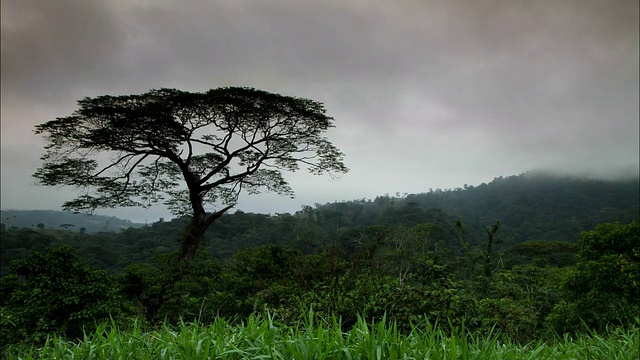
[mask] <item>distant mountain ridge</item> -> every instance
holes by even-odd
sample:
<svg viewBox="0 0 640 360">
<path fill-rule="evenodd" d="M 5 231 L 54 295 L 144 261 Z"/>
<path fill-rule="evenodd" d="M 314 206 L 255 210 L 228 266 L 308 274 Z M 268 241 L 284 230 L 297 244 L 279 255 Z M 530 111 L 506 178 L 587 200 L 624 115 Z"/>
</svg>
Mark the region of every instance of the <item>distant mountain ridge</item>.
<svg viewBox="0 0 640 360">
<path fill-rule="evenodd" d="M 523 174 L 505 177 L 497 177 L 493 181 L 476 186 L 467 186 L 463 189 L 431 191 L 427 193 L 409 195 L 403 200 L 415 203 L 423 208 L 437 208 L 462 219 L 479 233 L 484 234 L 483 228 L 496 221 L 501 221 L 500 235 L 514 243 L 538 240 L 577 240 L 579 232 L 592 230 L 597 225 L 603 222 L 617 222 L 626 223 L 640 220 L 640 179 L 636 177 L 616 180 L 605 180 L 572 176 L 560 176 L 532 171 Z"/>
<path fill-rule="evenodd" d="M 486 240 L 485 228 L 499 221 L 501 225 L 498 235 L 508 244 L 515 244 L 527 241 L 577 241 L 580 233 L 594 229 L 596 225 L 605 222 L 627 223 L 640 220 L 640 178 L 605 180 L 574 176 L 561 176 L 534 171 L 507 177 L 496 177 L 493 181 L 475 186 L 466 185 L 462 188 L 429 190 L 428 192 L 394 197 L 387 195 L 379 196 L 373 200 L 366 199 L 331 203 L 306 208 L 308 213 L 321 220 L 328 219 L 335 225 L 358 228 L 370 225 L 392 226 L 402 223 L 406 226 L 414 226 L 421 222 L 430 222 L 428 211 L 437 209 L 452 217 L 460 219 L 471 242 L 478 244 Z"/>
<path fill-rule="evenodd" d="M 486 230 L 499 220 L 500 226 L 497 236 L 501 241 L 493 250 L 502 251 L 521 244 L 510 257 L 522 258 L 536 256 L 538 247 L 542 246 L 557 263 L 570 261 L 581 232 L 593 230 L 597 225 L 606 222 L 629 223 L 640 219 L 640 179 L 608 181 L 570 177 L 547 176 L 528 173 L 515 176 L 499 177 L 488 183 L 456 189 L 430 190 L 426 193 L 389 196 L 306 206 L 294 214 L 282 213 L 274 215 L 238 212 L 223 215 L 206 233 L 207 239 L 201 250 L 221 260 L 227 259 L 243 248 L 274 244 L 288 246 L 307 254 L 315 253 L 337 244 L 348 254 L 363 244 L 362 239 L 381 229 L 388 231 L 389 240 L 401 239 L 415 229 L 429 229 L 428 241 L 452 256 L 463 255 L 463 241 L 479 252 L 487 240 Z M 147 224 L 139 224 L 109 216 L 90 216 L 50 210 L 1 210 L 2 240 L 0 275 L 6 273 L 8 264 L 13 260 L 26 257 L 31 251 L 41 251 L 47 247 L 66 243 L 77 249 L 85 261 L 117 274 L 128 266 L 177 250 L 179 238 L 189 221 L 189 216 Z M 85 234 L 78 232 L 84 226 Z"/>
<path fill-rule="evenodd" d="M 4 224 L 7 228 L 13 227 L 24 228 L 38 228 L 39 224 L 45 228 L 50 229 L 65 229 L 77 232 L 81 229 L 88 233 L 107 232 L 117 232 L 131 227 L 136 228 L 144 226 L 144 224 L 135 223 L 125 219 L 121 219 L 113 216 L 78 214 L 70 212 L 50 210 L 0 210 L 0 223 Z"/>
</svg>

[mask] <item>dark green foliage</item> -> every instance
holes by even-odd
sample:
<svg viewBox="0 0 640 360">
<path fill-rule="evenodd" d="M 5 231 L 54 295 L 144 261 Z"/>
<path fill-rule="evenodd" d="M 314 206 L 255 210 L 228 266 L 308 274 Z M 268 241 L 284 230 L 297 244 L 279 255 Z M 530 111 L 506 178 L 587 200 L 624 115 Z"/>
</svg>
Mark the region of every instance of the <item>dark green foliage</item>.
<svg viewBox="0 0 640 360">
<path fill-rule="evenodd" d="M 496 234 L 500 227 L 500 223 L 498 220 L 490 229 L 489 227 L 485 228 L 485 232 L 487 236 L 486 248 L 483 254 L 484 256 L 484 275 L 489 277 L 494 270 L 493 251 L 494 246 L 500 243 L 500 241 Z"/>
<path fill-rule="evenodd" d="M 437 227 L 429 237 L 433 249 L 438 249 L 440 257 L 464 255 L 468 249 L 476 255 L 487 238 L 484 227 L 500 219 L 499 236 L 503 242 L 492 257 L 497 266 L 502 252 L 502 265 L 507 268 L 532 261 L 536 258 L 539 265 L 569 266 L 573 264 L 576 250 L 566 243 L 575 243 L 581 230 L 595 228 L 587 223 L 603 223 L 611 213 L 629 214 L 618 218 L 624 224 L 638 217 L 638 196 L 632 196 L 639 186 L 637 181 L 602 182 L 590 180 L 542 178 L 516 176 L 496 180 L 486 185 L 450 191 L 438 191 L 401 198 L 379 197 L 374 200 L 360 200 L 305 207 L 294 215 L 286 214 L 269 215 L 239 212 L 223 216 L 208 229 L 203 249 L 223 261 L 243 247 L 276 244 L 291 246 L 306 254 L 319 252 L 337 237 L 350 233 L 357 238 L 364 227 L 385 225 L 391 233 L 422 224 Z M 189 221 L 188 216 L 151 224 L 141 228 L 130 228 L 119 233 L 87 233 L 85 237 L 79 238 L 69 231 L 44 229 L 40 235 L 6 227 L 2 237 L 2 274 L 6 274 L 6 267 L 10 261 L 27 256 L 30 250 L 43 250 L 49 244 L 67 243 L 76 248 L 101 246 L 110 257 L 96 261 L 94 265 L 116 274 L 129 265 L 150 260 L 153 256 L 177 250 L 180 246 L 177 240 Z M 486 212 L 485 206 L 493 207 L 495 202 L 482 200 L 484 196 L 504 197 L 501 192 L 508 193 L 509 207 L 524 212 L 564 214 L 560 216 L 531 218 L 527 217 L 528 228 L 505 221 L 500 216 L 507 216 L 502 212 Z M 401 227 L 391 220 L 401 218 L 404 210 L 411 214 Z M 429 210 L 429 206 L 440 207 L 464 216 L 453 216 L 439 210 Z M 482 266 L 483 259 L 466 259 L 471 266 Z M 567 218 L 581 226 L 567 228 Z M 531 239 L 531 245 L 517 245 L 527 239 Z M 34 239 L 40 236 L 49 237 L 48 242 Z M 534 200 L 527 195 L 530 191 L 537 193 Z M 463 233 L 455 225 L 457 220 L 462 225 Z M 420 211 L 416 210 L 410 202 L 418 204 Z M 32 219 L 33 224 L 47 221 Z M 537 201 L 546 197 L 546 201 Z M 564 234 L 556 237 L 552 234 Z"/>
<path fill-rule="evenodd" d="M 315 313 L 327 319 L 338 315 L 346 331 L 357 322 L 357 313 L 369 320 L 396 319 L 399 331 L 409 331 L 411 324 L 438 323 L 441 328 L 464 323 L 469 332 L 499 331 L 499 339 L 525 343 L 550 336 L 549 328 L 559 333 L 583 331 L 617 325 L 627 326 L 639 310 L 637 304 L 640 275 L 640 251 L 637 225 L 604 224 L 579 238 L 570 234 L 590 222 L 616 214 L 630 214 L 628 205 L 637 201 L 627 182 L 611 183 L 562 179 L 533 179 L 523 176 L 496 180 L 489 185 L 463 190 L 440 191 L 403 198 L 384 196 L 372 201 L 360 200 L 307 207 L 296 213 L 269 215 L 238 212 L 222 216 L 207 230 L 201 251 L 188 268 L 176 260 L 179 235 L 191 219 L 183 217 L 117 233 L 80 233 L 59 229 L 2 228 L 2 263 L 4 270 L 11 259 L 27 257 L 32 251 L 63 243 L 74 246 L 82 260 L 118 275 L 126 308 L 153 324 L 198 319 L 205 323 L 217 315 L 244 321 L 251 313 L 276 310 L 279 322 L 298 326 L 312 305 Z M 480 196 L 496 195 L 495 203 L 526 213 L 540 214 L 532 219 L 527 214 L 521 225 L 514 227 L 513 216 L 500 212 L 490 200 L 481 205 L 494 209 L 479 218 L 461 218 L 427 207 L 419 199 L 438 199 L 460 205 L 469 200 L 467 210 L 480 207 L 471 200 Z M 3 324 L 15 325 L 7 303 L 24 282 L 18 275 L 2 277 L 1 287 Z M 574 229 L 563 229 L 567 215 L 579 204 L 589 204 L 600 210 L 575 209 Z M 545 215 L 556 199 L 562 199 L 550 216 Z M 523 209 L 522 199 L 527 200 L 534 209 Z M 534 235 L 541 236 L 532 241 L 519 242 Z M 535 192 L 536 199 L 529 198 L 525 191 Z M 500 197 L 500 188 L 508 194 L 507 199 Z M 522 237 L 512 237 L 524 228 Z M 488 227 L 500 219 L 499 226 Z"/>
<path fill-rule="evenodd" d="M 163 279 L 163 273 L 158 267 L 148 263 L 139 263 L 131 265 L 124 269 L 119 279 L 124 297 L 130 301 L 138 314 L 150 321 L 155 321 L 162 304 L 162 294 L 161 294 Z"/>
<path fill-rule="evenodd" d="M 621 317 L 622 313 L 631 313 L 638 309 L 631 306 L 637 291 L 633 284 L 636 241 L 614 241 L 617 245 L 612 247 L 604 239 L 630 239 L 636 230 L 605 224 L 582 237 L 583 250 L 575 267 L 542 263 L 552 249 L 567 249 L 567 244 L 542 242 L 540 251 L 532 250 L 532 243 L 504 251 L 492 247 L 493 260 L 489 276 L 485 272 L 487 247 L 468 250 L 472 259 L 477 259 L 477 267 L 472 276 L 460 275 L 468 270 L 458 262 L 467 255 L 447 246 L 443 228 L 438 224 L 425 223 L 410 227 L 371 226 L 362 229 L 338 228 L 335 233 L 336 238 L 319 253 L 307 254 L 287 246 L 273 245 L 242 249 L 221 264 L 205 253 L 201 253 L 188 268 L 170 252 L 154 256 L 148 263 L 136 263 L 125 268 L 118 280 L 126 307 L 153 325 L 166 321 L 175 325 L 181 319 L 206 322 L 218 316 L 241 320 L 257 312 L 276 311 L 280 322 L 292 325 L 301 324 L 311 306 L 317 315 L 327 319 L 336 316 L 346 331 L 356 324 L 359 315 L 371 321 L 380 321 L 383 317 L 396 322 L 399 331 L 408 332 L 416 325 L 430 323 L 446 329 L 463 325 L 472 332 L 498 331 L 500 339 L 524 343 L 549 335 L 548 326 L 557 331 L 582 331 L 581 319 L 594 329 L 601 329 L 603 324 L 626 325 L 631 319 Z M 23 290 L 23 282 L 17 273 L 2 280 L 1 294 L 16 294 Z M 495 268 L 499 254 L 515 256 L 519 250 L 526 255 L 517 259 L 521 264 Z M 3 311 L 3 323 L 13 325 L 17 310 Z M 598 317 L 589 320 L 586 308 Z M 597 277 L 585 283 L 586 275 Z M 619 259 L 613 267 L 610 259 Z M 24 269 L 16 261 L 15 269 Z M 562 287 L 565 277 L 571 280 Z M 598 267 L 584 266 L 596 262 Z"/>
<path fill-rule="evenodd" d="M 220 282 L 220 267 L 217 261 L 206 254 L 200 252 L 189 267 L 176 260 L 176 252 L 155 256 L 150 263 L 143 263 L 131 265 L 124 270 L 119 279 L 125 297 L 138 315 L 145 318 L 154 325 L 165 320 L 176 324 L 180 318 L 191 320 L 208 321 L 216 314 L 216 308 L 212 308 L 216 292 Z"/>
<path fill-rule="evenodd" d="M 18 276 L 14 274 L 10 274 L 2 277 L 0 277 L 0 306 L 5 306 L 10 303 L 11 295 L 14 291 L 20 287 L 22 283 L 22 279 Z"/>
<path fill-rule="evenodd" d="M 488 333 L 493 329 L 497 329 L 502 336 L 518 343 L 525 343 L 534 339 L 537 334 L 535 317 L 535 313 L 533 309 L 519 304 L 511 298 L 505 298 L 497 299 L 485 298 L 478 301 L 478 317 L 480 320 L 480 328 Z"/>
<path fill-rule="evenodd" d="M 35 253 L 22 260 L 14 261 L 10 268 L 11 277 L 3 278 L 3 296 L 2 325 L 3 339 L 9 343 L 24 341 L 42 342 L 48 334 L 55 333 L 71 338 L 82 337 L 83 329 L 91 329 L 97 321 L 108 320 L 110 316 L 117 318 L 121 313 L 120 298 L 117 286 L 112 278 L 106 275 L 105 271 L 94 270 L 77 259 L 73 250 L 68 245 L 50 249 L 45 254 Z"/>
<path fill-rule="evenodd" d="M 276 307 L 283 300 L 298 292 L 301 288 L 305 280 L 304 268 L 300 266 L 304 261 L 300 252 L 292 249 L 277 245 L 268 245 L 258 248 L 246 248 L 236 253 L 225 265 L 219 295 L 217 302 L 218 311 L 229 316 L 237 315 L 247 316 L 253 312 L 261 310 L 265 307 Z M 321 269 L 306 269 L 312 271 L 317 271 Z"/>
<path fill-rule="evenodd" d="M 559 241 L 530 241 L 514 245 L 505 251 L 503 256 L 504 266 L 507 268 L 532 262 L 541 266 L 549 265 L 559 267 L 565 267 L 575 265 L 575 258 L 579 248 L 578 244 L 569 242 Z"/>
<path fill-rule="evenodd" d="M 627 223 L 638 219 L 640 212 L 640 184 L 638 178 L 618 181 L 607 181 L 568 177 L 561 177 L 539 173 L 530 172 L 518 176 L 500 177 L 487 184 L 451 190 L 438 190 L 420 194 L 410 195 L 406 198 L 406 202 L 413 202 L 426 209 L 437 208 L 463 219 L 467 234 L 472 245 L 481 243 L 485 237 L 483 230 L 487 222 L 499 220 L 501 224 L 500 236 L 506 244 L 515 244 L 527 241 L 575 241 L 581 232 L 592 229 L 597 225 L 604 222 L 616 222 Z"/>
<path fill-rule="evenodd" d="M 473 319 L 476 320 L 468 325 L 476 325 L 483 331 L 487 332 L 494 328 L 499 331 L 502 336 L 518 342 L 525 343 L 543 334 L 546 330 L 544 320 L 561 298 L 559 273 L 563 271 L 555 267 L 539 267 L 532 264 L 514 266 L 511 270 L 501 270 L 495 273 L 489 278 L 482 278 L 470 283 L 476 303 L 476 312 Z"/>
<path fill-rule="evenodd" d="M 1 258 L 0 275 L 6 275 L 8 272 L 8 265 L 12 260 L 26 257 L 30 251 L 44 251 L 48 246 L 53 244 L 58 239 L 45 231 L 38 231 L 27 228 L 8 230 L 2 232 L 2 240 L 0 243 L 0 254 Z"/>
<path fill-rule="evenodd" d="M 640 278 L 640 272 L 638 267 L 640 248 L 640 227 L 637 221 L 626 225 L 607 223 L 599 225 L 595 230 L 583 233 L 580 239 L 581 248 L 575 270 L 571 272 L 564 283 L 563 292 L 563 301 L 558 304 L 548 319 L 550 326 L 558 332 L 576 331 L 584 322 L 591 329 L 601 330 L 610 325 L 622 325 L 630 322 L 640 314 L 640 288 L 636 279 Z"/>
</svg>

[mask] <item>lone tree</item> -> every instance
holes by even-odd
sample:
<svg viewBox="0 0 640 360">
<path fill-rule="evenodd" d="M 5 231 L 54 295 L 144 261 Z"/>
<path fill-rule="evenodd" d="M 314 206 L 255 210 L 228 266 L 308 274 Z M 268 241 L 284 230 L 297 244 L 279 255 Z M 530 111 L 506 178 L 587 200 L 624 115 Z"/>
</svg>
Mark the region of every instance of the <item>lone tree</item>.
<svg viewBox="0 0 640 360">
<path fill-rule="evenodd" d="M 175 215 L 192 215 L 191 220 L 182 239 L 179 258 L 188 262 L 192 260 L 207 228 L 236 204 L 239 194 L 244 190 L 253 195 L 264 189 L 293 197 L 293 193 L 281 171 L 296 171 L 303 167 L 313 174 L 335 174 L 349 171 L 343 163 L 343 154 L 322 135 L 333 126 L 333 119 L 326 115 L 323 104 L 312 100 L 279 95 L 250 88 L 231 87 L 214 89 L 200 94 L 170 89 L 156 89 L 140 95 L 102 96 L 78 100 L 79 108 L 70 116 L 58 118 L 37 126 L 34 133 L 44 135 L 46 152 L 42 157 L 43 164 L 33 175 L 44 186 L 72 186 L 84 191 L 75 199 L 64 203 L 63 209 L 89 213 L 98 208 L 148 206 L 163 201 Z M 206 206 L 214 206 L 215 210 L 208 212 Z"/>
</svg>

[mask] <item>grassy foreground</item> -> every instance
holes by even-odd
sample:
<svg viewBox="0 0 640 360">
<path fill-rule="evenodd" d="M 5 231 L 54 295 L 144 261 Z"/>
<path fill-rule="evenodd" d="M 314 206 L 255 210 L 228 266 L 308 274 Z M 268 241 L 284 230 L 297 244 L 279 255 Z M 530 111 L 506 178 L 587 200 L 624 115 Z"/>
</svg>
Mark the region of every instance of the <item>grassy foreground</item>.
<svg viewBox="0 0 640 360">
<path fill-rule="evenodd" d="M 311 313 L 306 323 L 298 329 L 279 325 L 271 316 L 264 318 L 253 316 L 244 324 L 233 325 L 221 318 L 209 325 L 183 324 L 177 328 L 166 326 L 154 331 L 143 331 L 139 323 L 133 323 L 129 329 L 122 330 L 115 326 L 102 323 L 95 332 L 86 335 L 82 341 L 69 341 L 54 337 L 50 338 L 43 347 L 5 354 L 8 359 L 632 359 L 637 360 L 640 355 L 640 326 L 627 331 L 615 330 L 603 336 L 595 334 L 578 336 L 573 338 L 567 336 L 552 343 L 536 343 L 520 345 L 499 342 L 493 333 L 482 337 L 466 334 L 464 330 L 455 329 L 449 334 L 429 326 L 415 327 L 409 335 L 401 335 L 395 326 L 382 323 L 369 325 L 361 318 L 351 331 L 342 332 L 337 321 L 330 322 L 318 321 Z"/>
</svg>

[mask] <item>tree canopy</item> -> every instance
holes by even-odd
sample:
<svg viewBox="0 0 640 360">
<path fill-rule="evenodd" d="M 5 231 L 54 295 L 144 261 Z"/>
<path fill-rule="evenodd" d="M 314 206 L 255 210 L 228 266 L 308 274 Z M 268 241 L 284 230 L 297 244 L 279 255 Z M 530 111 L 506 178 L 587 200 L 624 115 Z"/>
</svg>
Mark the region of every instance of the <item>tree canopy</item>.
<svg viewBox="0 0 640 360">
<path fill-rule="evenodd" d="M 163 201 L 175 215 L 191 214 L 193 219 L 183 243 L 181 258 L 192 258 L 205 229 L 224 213 L 234 206 L 243 190 L 251 194 L 264 190 L 292 196 L 293 191 L 283 176 L 283 171 L 297 171 L 303 166 L 313 174 L 328 174 L 345 173 L 347 169 L 343 162 L 344 154 L 323 135 L 333 125 L 333 119 L 327 115 L 323 105 L 313 100 L 284 96 L 250 88 L 231 87 L 214 89 L 200 94 L 172 89 L 156 89 L 140 95 L 102 96 L 80 99 L 78 109 L 72 115 L 55 119 L 37 126 L 35 132 L 44 136 L 46 143 L 43 164 L 34 175 L 40 184 L 48 186 L 68 185 L 84 190 L 78 197 L 64 203 L 63 209 L 92 213 L 97 208 L 128 206 L 146 207 Z M 215 207 L 215 211 L 205 211 L 206 205 Z"/>
</svg>

